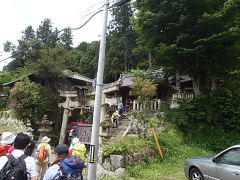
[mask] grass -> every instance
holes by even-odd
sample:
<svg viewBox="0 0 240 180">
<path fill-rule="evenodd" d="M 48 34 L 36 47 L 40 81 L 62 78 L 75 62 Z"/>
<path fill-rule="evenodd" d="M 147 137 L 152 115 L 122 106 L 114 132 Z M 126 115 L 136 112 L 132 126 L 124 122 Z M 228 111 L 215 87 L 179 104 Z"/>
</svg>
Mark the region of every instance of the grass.
<svg viewBox="0 0 240 180">
<path fill-rule="evenodd" d="M 185 141 L 186 138 L 178 131 L 171 127 L 167 127 L 164 132 L 159 133 L 159 142 L 162 148 L 167 149 L 164 155 L 164 159 L 161 159 L 160 154 L 159 157 L 145 159 L 145 160 L 140 162 L 136 162 L 127 166 L 128 173 L 122 179 L 128 180 L 132 179 L 137 180 L 167 180 L 168 178 L 174 180 L 187 180 L 184 176 L 183 169 L 184 162 L 187 158 L 195 156 L 204 155 L 215 154 L 215 152 L 207 150 L 191 143 Z M 101 180 L 114 180 L 109 177 Z"/>
<path fill-rule="evenodd" d="M 192 145 L 194 144 L 189 144 L 185 142 L 183 137 L 182 134 L 174 129 L 166 129 L 165 131 L 160 134 L 159 133 L 159 138 L 161 146 L 167 149 L 163 160 L 159 157 L 154 158 L 150 159 L 146 159 L 146 161 L 140 162 L 135 163 L 129 166 L 128 167 L 128 174 L 126 174 L 130 177 L 135 177 L 135 179 L 156 179 L 156 178 L 160 179 L 166 176 L 167 176 L 178 173 L 179 172 L 183 172 L 183 167 L 185 159 L 195 156 L 211 154 L 214 154 L 214 152 L 206 150 L 197 146 Z"/>
</svg>

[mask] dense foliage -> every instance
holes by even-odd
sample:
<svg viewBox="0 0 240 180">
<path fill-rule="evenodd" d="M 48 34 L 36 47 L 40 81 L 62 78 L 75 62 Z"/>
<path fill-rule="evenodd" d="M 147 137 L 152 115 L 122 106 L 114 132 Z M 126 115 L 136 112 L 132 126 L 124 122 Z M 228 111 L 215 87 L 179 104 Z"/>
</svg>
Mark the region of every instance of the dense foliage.
<svg viewBox="0 0 240 180">
<path fill-rule="evenodd" d="M 239 69 L 240 41 L 240 10 L 240 0 L 212 0 L 208 1 L 204 0 L 173 0 L 169 1 L 161 0 L 137 0 L 135 6 L 138 10 L 134 20 L 135 28 L 139 35 L 139 39 L 140 45 L 149 47 L 154 51 L 155 59 L 154 63 L 155 67 L 163 66 L 173 73 L 187 74 L 191 76 L 196 94 L 205 93 L 218 87 L 218 78 L 223 77 L 228 70 Z"/>
<path fill-rule="evenodd" d="M 28 79 L 27 78 L 22 81 L 18 82 L 16 82 L 14 88 L 11 89 L 10 94 L 10 106 L 12 107 L 14 114 L 17 119 L 21 120 L 27 125 L 32 127 L 33 128 L 37 127 L 36 126 L 37 121 L 41 120 L 43 116 L 52 103 L 53 97 L 48 93 L 46 88 L 45 88 L 39 84 L 32 82 Z"/>
</svg>

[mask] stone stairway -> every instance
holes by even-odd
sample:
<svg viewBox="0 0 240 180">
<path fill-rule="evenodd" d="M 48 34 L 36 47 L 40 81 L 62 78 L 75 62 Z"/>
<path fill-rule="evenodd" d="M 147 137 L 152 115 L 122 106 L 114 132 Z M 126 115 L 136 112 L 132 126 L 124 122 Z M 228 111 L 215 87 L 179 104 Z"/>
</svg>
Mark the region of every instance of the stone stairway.
<svg viewBox="0 0 240 180">
<path fill-rule="evenodd" d="M 108 128 L 103 128 L 103 132 L 99 135 L 102 136 L 104 138 L 110 139 L 114 139 L 114 138 L 126 136 L 128 134 L 137 134 L 138 131 L 137 126 L 137 121 L 134 117 L 132 113 L 125 112 L 120 118 L 118 122 L 118 126 L 114 126 L 116 125 L 110 123 Z"/>
</svg>

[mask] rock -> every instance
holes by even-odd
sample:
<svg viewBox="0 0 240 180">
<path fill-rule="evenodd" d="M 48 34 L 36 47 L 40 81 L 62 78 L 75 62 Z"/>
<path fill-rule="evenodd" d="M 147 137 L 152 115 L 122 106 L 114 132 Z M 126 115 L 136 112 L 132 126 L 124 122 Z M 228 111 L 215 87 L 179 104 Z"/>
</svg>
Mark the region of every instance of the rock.
<svg viewBox="0 0 240 180">
<path fill-rule="evenodd" d="M 124 156 L 120 155 L 110 155 L 111 166 L 111 170 L 114 171 L 119 168 L 125 167 L 124 166 Z"/>
<path fill-rule="evenodd" d="M 104 176 L 106 175 L 106 171 L 98 162 L 97 164 L 97 171 L 96 178 L 99 179 Z"/>
<path fill-rule="evenodd" d="M 111 165 L 110 158 L 106 158 L 103 163 L 102 166 L 103 168 L 107 170 L 111 170 Z"/>
<path fill-rule="evenodd" d="M 133 156 L 134 161 L 138 161 L 142 159 L 143 156 L 142 153 L 134 153 Z"/>
<path fill-rule="evenodd" d="M 115 170 L 115 177 L 118 178 L 122 177 L 125 173 L 126 175 L 126 171 L 127 172 L 125 168 L 119 168 Z"/>
</svg>

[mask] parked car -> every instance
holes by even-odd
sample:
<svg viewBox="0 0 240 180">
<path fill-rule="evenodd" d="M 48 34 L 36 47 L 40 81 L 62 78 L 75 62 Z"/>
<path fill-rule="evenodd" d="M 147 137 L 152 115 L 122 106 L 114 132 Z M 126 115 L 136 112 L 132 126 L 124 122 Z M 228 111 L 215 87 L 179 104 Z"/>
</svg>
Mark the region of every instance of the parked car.
<svg viewBox="0 0 240 180">
<path fill-rule="evenodd" d="M 226 149 L 218 154 L 214 156 L 206 156 L 196 157 L 190 158 L 185 161 L 184 169 L 186 177 L 191 180 L 240 180 L 240 143 L 239 145 L 235 145 Z"/>
</svg>

